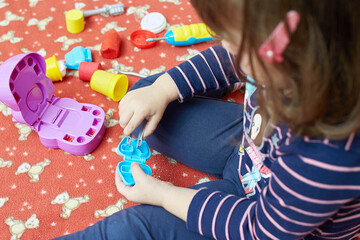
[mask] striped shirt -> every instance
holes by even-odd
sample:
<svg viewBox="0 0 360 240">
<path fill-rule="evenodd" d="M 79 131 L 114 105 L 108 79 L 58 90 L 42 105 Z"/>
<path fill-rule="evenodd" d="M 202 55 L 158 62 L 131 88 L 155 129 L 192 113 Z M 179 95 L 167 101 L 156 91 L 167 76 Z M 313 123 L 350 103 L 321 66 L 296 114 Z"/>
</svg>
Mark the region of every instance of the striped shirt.
<svg viewBox="0 0 360 240">
<path fill-rule="evenodd" d="M 262 118 L 256 103 L 256 89 L 253 85 L 246 83 L 243 124 L 244 128 L 243 136 L 239 150 L 239 158 L 238 173 L 244 189 L 246 198 L 213 191 L 206 188 L 199 190 L 193 198 L 188 211 L 187 226 L 189 230 L 197 232 L 203 235 L 219 239 L 353 239 L 360 235 L 360 136 L 355 134 L 341 141 L 303 137 L 295 134 L 285 125 L 278 126 L 272 125 L 272 134 L 262 139 L 261 145 L 255 145 L 253 140 L 257 137 L 262 123 Z M 219 46 L 214 46 L 200 53 L 191 59 L 168 71 L 178 88 L 179 101 L 185 101 L 195 95 L 199 95 L 212 90 L 230 87 L 240 81 L 234 70 L 231 57 L 227 51 Z"/>
</svg>

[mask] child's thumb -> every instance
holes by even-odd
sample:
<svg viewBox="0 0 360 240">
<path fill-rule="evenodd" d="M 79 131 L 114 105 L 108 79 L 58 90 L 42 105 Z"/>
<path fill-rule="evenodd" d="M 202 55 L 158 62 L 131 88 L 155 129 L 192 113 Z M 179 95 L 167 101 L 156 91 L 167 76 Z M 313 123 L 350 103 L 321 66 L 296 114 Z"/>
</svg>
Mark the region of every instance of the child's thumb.
<svg viewBox="0 0 360 240">
<path fill-rule="evenodd" d="M 131 165 L 131 172 L 133 176 L 135 183 L 136 183 L 142 179 L 143 178 L 145 174 L 141 168 L 139 164 L 140 163 L 133 162 Z"/>
</svg>

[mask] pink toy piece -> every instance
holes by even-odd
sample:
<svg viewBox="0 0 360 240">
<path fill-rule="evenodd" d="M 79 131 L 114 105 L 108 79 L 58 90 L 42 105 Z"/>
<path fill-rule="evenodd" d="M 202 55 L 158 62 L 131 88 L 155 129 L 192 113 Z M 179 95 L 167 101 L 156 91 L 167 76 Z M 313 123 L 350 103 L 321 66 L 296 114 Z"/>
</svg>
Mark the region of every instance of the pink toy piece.
<svg viewBox="0 0 360 240">
<path fill-rule="evenodd" d="M 94 72 L 98 70 L 102 70 L 101 64 L 96 62 L 81 62 L 79 66 L 79 79 L 85 81 L 90 81 L 92 76 Z"/>
<path fill-rule="evenodd" d="M 38 53 L 25 53 L 13 57 L 4 62 L 0 67 L 0 101 L 12 109 L 12 115 L 14 121 L 29 125 L 33 130 L 37 132 L 43 145 L 50 148 L 59 148 L 72 154 L 79 155 L 84 155 L 93 151 L 98 145 L 102 139 L 105 132 L 105 113 L 100 107 L 90 104 L 83 104 L 69 98 L 59 98 L 54 96 L 54 86 L 50 79 L 46 76 L 46 66 L 45 61 Z"/>
</svg>

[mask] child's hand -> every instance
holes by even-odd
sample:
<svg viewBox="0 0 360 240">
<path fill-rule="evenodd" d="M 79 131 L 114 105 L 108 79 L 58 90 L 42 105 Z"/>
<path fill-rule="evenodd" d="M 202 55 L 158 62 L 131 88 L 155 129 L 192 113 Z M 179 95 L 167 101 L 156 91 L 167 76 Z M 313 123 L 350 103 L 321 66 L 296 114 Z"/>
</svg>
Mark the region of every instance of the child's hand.
<svg viewBox="0 0 360 240">
<path fill-rule="evenodd" d="M 131 164 L 131 172 L 134 178 L 135 182 L 135 186 L 126 186 L 122 181 L 119 175 L 115 171 L 115 183 L 118 191 L 125 197 L 129 200 L 137 203 L 154 205 L 157 206 L 162 207 L 171 213 L 183 220 L 186 222 L 189 205 L 197 190 L 187 188 L 177 187 L 168 182 L 164 182 L 155 178 L 144 173 L 139 164 L 135 162 Z"/>
<path fill-rule="evenodd" d="M 166 193 L 168 188 L 172 187 L 171 183 L 164 182 L 146 174 L 142 170 L 138 163 L 131 163 L 131 172 L 134 178 L 135 182 L 135 186 L 128 186 L 123 183 L 119 175 L 115 171 L 115 183 L 118 191 L 125 197 L 129 200 L 133 202 L 144 204 L 149 204 L 159 206 L 163 206 L 163 202 L 164 198 L 163 194 Z"/>
<path fill-rule="evenodd" d="M 119 107 L 120 122 L 120 126 L 124 129 L 123 132 L 125 136 L 129 136 L 135 129 L 144 119 L 148 120 L 144 130 L 144 137 L 146 137 L 153 133 L 162 117 L 168 103 L 164 100 L 164 95 L 156 89 L 152 85 L 146 87 L 140 88 L 129 92 L 124 96 L 120 102 Z"/>
<path fill-rule="evenodd" d="M 165 73 L 158 78 L 152 85 L 130 91 L 123 97 L 119 104 L 120 126 L 124 129 L 123 132 L 125 136 L 129 136 L 134 131 L 137 126 L 141 124 L 144 119 L 148 120 L 144 130 L 144 138 L 152 134 L 153 133 L 162 117 L 167 105 L 178 97 L 177 93 L 177 89 L 175 84 L 169 75 Z"/>
</svg>

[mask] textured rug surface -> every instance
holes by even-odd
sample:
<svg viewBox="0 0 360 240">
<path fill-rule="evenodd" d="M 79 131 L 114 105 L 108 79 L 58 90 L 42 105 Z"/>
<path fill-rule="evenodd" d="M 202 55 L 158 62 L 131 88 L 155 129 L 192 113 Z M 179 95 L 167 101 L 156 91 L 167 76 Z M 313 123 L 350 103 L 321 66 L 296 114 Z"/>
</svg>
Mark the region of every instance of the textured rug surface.
<svg viewBox="0 0 360 240">
<path fill-rule="evenodd" d="M 38 134 L 25 124 L 13 122 L 10 108 L 0 101 L 0 175 L 1 179 L 0 190 L 0 239 L 48 239 L 80 230 L 117 211 L 135 205 L 118 193 L 114 184 L 114 174 L 117 164 L 123 159 L 115 153 L 115 149 L 123 137 L 121 128 L 118 123 L 118 103 L 90 88 L 89 82 L 80 81 L 78 71 L 68 69 L 63 81 L 54 82 L 55 96 L 75 99 L 78 102 L 94 104 L 101 107 L 106 112 L 106 132 L 99 146 L 90 154 L 83 156 L 72 155 L 60 149 L 50 149 L 43 146 L 40 142 Z M 101 63 L 103 69 L 115 73 L 117 64 L 123 71 L 133 71 L 146 75 L 150 75 L 165 71 L 209 47 L 215 43 L 205 43 L 184 47 L 174 47 L 163 41 L 157 43 L 155 47 L 142 50 L 131 45 L 129 37 L 132 32 L 140 28 L 140 20 L 146 14 L 152 12 L 161 12 L 166 18 L 168 23 L 167 28 L 201 22 L 187 0 L 131 0 L 122 2 L 125 6 L 124 14 L 117 16 L 98 15 L 85 18 L 85 30 L 77 34 L 70 34 L 66 29 L 64 14 L 73 8 L 86 10 L 98 8 L 120 2 L 115 0 L 91 0 L 87 1 L 73 0 L 52 1 L 48 0 L 0 0 L 0 63 L 11 57 L 21 53 L 38 52 L 44 59 L 54 56 L 59 60 L 64 59 L 65 54 L 77 46 L 90 47 L 93 61 Z M 200 182 L 212 180 L 212 177 L 187 167 L 152 150 L 152 155 L 146 164 L 150 166 L 155 177 L 182 186 L 190 186 Z M 113 28 L 121 37 L 121 47 L 120 56 L 115 59 L 105 59 L 99 53 L 104 35 Z M 241 101 L 241 95 L 233 94 L 225 99 L 232 101 Z M 129 76 L 130 87 L 140 78 Z M 164 36 L 165 30 L 157 35 Z"/>
</svg>

